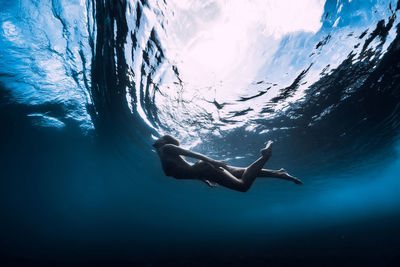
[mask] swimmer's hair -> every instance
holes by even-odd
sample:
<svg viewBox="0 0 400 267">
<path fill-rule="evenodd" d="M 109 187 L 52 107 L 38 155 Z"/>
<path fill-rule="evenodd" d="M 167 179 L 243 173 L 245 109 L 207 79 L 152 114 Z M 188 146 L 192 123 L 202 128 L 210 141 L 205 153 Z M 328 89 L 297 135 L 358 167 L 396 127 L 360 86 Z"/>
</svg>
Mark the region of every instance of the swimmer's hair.
<svg viewBox="0 0 400 267">
<path fill-rule="evenodd" d="M 175 138 L 170 135 L 164 135 L 156 141 L 153 145 L 156 149 L 161 147 L 167 144 L 172 144 L 178 146 L 180 145 L 179 141 Z"/>
</svg>

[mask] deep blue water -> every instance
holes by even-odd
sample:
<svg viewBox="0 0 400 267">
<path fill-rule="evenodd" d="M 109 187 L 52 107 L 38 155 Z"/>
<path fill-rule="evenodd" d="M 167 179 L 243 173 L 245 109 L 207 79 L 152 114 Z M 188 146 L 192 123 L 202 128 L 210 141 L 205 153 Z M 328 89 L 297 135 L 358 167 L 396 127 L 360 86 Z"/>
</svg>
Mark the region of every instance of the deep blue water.
<svg viewBox="0 0 400 267">
<path fill-rule="evenodd" d="M 179 265 L 257 266 L 276 265 L 396 265 L 400 243 L 400 156 L 399 130 L 400 122 L 400 34 L 398 1 L 323 1 L 318 30 L 296 29 L 276 36 L 260 34 L 247 45 L 252 49 L 238 69 L 233 67 L 226 80 L 200 79 L 202 84 L 189 77 L 209 75 L 201 69 L 192 70 L 172 52 L 171 43 L 186 25 L 195 33 L 201 23 L 191 18 L 207 13 L 209 21 L 231 7 L 228 2 L 218 1 L 192 2 L 193 6 L 185 9 L 173 1 L 20 1 L 1 1 L 0 18 L 0 122 L 1 128 L 0 181 L 1 225 L 0 254 L 2 262 L 24 265 Z M 219 187 L 211 188 L 200 182 L 175 180 L 165 176 L 151 144 L 156 137 L 169 132 L 181 139 L 184 146 L 235 165 L 246 166 L 257 158 L 258 151 L 269 139 L 274 140 L 273 155 L 266 168 L 285 168 L 304 182 L 302 186 L 273 179 L 258 179 L 246 194 Z M 241 77 L 248 68 L 255 75 Z M 228 51 L 231 43 L 223 43 Z"/>
</svg>

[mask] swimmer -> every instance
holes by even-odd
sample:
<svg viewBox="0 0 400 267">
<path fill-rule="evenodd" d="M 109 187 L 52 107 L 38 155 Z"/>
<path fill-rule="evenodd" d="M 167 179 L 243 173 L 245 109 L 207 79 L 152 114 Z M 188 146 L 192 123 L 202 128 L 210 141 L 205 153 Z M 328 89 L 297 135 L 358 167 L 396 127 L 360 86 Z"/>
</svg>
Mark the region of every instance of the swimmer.
<svg viewBox="0 0 400 267">
<path fill-rule="evenodd" d="M 247 192 L 257 177 L 270 178 L 276 178 L 291 181 L 297 184 L 302 184 L 301 180 L 288 174 L 285 169 L 273 170 L 263 169 L 264 165 L 270 157 L 272 153 L 272 141 L 268 142 L 265 148 L 260 150 L 261 157 L 246 168 L 230 166 L 225 162 L 212 159 L 204 155 L 180 147 L 179 141 L 175 138 L 169 135 L 165 135 L 157 140 L 153 145 L 159 155 L 164 173 L 169 176 L 179 179 L 195 179 L 200 180 L 206 183 L 210 186 L 220 185 L 236 191 Z M 200 160 L 193 164 L 185 160 L 182 156 Z"/>
</svg>

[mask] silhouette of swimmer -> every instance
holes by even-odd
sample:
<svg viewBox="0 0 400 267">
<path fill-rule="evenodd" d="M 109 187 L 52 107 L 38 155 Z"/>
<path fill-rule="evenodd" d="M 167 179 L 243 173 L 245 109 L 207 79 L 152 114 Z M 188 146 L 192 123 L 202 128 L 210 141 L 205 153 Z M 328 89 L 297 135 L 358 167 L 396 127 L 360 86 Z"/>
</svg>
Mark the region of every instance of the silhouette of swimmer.
<svg viewBox="0 0 400 267">
<path fill-rule="evenodd" d="M 216 184 L 241 192 L 247 192 L 257 177 L 270 178 L 277 178 L 291 181 L 297 184 L 303 184 L 299 179 L 288 174 L 285 169 L 273 170 L 263 169 L 263 166 L 271 156 L 272 150 L 272 141 L 268 142 L 265 148 L 260 149 L 261 157 L 246 168 L 236 167 L 227 165 L 224 161 L 220 161 L 212 159 L 206 156 L 180 147 L 177 139 L 169 135 L 165 135 L 159 139 L 153 144 L 160 158 L 163 170 L 167 176 L 171 176 L 177 179 L 195 179 L 203 181 L 210 186 L 216 186 Z M 200 160 L 193 164 L 186 161 L 182 156 L 198 159 Z"/>
</svg>

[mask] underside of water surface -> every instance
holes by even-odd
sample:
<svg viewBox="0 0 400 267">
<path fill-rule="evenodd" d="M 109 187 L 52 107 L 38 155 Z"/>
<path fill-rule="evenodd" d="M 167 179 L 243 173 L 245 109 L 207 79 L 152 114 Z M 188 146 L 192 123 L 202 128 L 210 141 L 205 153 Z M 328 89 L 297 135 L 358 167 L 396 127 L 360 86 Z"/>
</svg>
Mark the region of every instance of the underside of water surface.
<svg viewBox="0 0 400 267">
<path fill-rule="evenodd" d="M 0 114 L 1 132 L 0 153 L 1 262 L 17 265 L 94 265 L 185 266 L 350 265 L 359 264 L 379 266 L 397 265 L 400 241 L 400 156 L 400 1 L 390 0 L 267 0 L 240 1 L 214 0 L 139 0 L 19 0 L 0 2 Z M 248 193 L 239 193 L 220 186 L 212 188 L 196 180 L 176 180 L 165 175 L 151 143 L 164 134 L 176 136 L 184 147 L 236 166 L 247 166 L 258 157 L 260 149 L 270 140 L 274 141 L 272 156 L 265 167 L 272 169 L 284 168 L 304 182 L 301 186 L 279 179 L 257 179 Z"/>
</svg>

